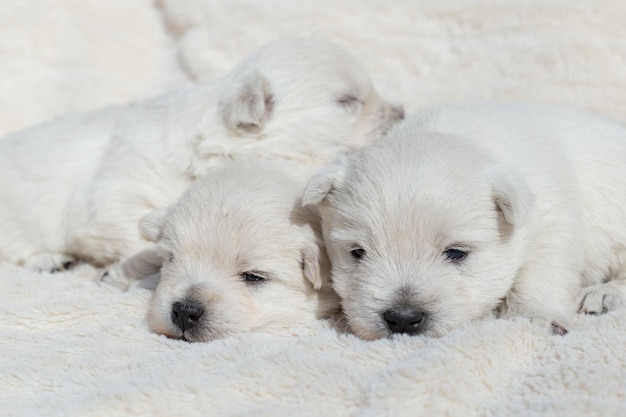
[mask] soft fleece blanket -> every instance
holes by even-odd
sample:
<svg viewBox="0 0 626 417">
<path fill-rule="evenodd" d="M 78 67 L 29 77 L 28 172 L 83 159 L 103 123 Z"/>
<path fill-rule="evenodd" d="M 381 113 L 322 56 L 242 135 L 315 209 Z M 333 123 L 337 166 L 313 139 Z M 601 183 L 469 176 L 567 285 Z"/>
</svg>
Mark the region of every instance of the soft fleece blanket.
<svg viewBox="0 0 626 417">
<path fill-rule="evenodd" d="M 580 316 L 568 336 L 553 337 L 526 321 L 485 320 L 457 330 L 439 339 L 407 337 L 369 342 L 335 331 L 322 321 L 275 334 L 249 333 L 205 344 L 190 344 L 149 333 L 144 316 L 152 293 L 139 288 L 126 292 L 96 282 L 100 272 L 86 265 L 62 274 L 34 274 L 13 265 L 0 265 L 0 416 L 417 416 L 626 416 L 626 308 L 601 316 Z M 64 114 L 147 97 L 178 86 L 219 77 L 245 55 L 267 41 L 286 35 L 315 36 L 341 44 L 363 60 L 382 95 L 413 111 L 430 104 L 467 99 L 520 100 L 571 105 L 593 110 L 626 122 L 626 3 L 620 0 L 395 0 L 306 0 L 160 0 L 3 0 L 0 4 L 0 135 Z"/>
</svg>

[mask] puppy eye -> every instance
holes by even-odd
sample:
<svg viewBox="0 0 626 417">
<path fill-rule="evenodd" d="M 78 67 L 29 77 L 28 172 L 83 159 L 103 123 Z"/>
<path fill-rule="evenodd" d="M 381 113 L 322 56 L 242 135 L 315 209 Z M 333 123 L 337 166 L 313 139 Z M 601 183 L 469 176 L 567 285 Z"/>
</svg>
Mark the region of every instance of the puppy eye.
<svg viewBox="0 0 626 417">
<path fill-rule="evenodd" d="M 444 257 L 449 261 L 454 262 L 452 263 L 457 263 L 461 261 L 466 257 L 468 253 L 467 251 L 455 248 L 447 248 L 443 253 Z"/>
<path fill-rule="evenodd" d="M 350 252 L 353 258 L 359 260 L 363 258 L 365 256 L 366 252 L 364 249 L 360 248 L 356 248 L 350 251 Z"/>
<path fill-rule="evenodd" d="M 265 276 L 258 274 L 260 273 L 250 272 L 245 272 L 241 274 L 242 279 L 246 282 L 249 283 L 256 283 L 264 281 L 267 279 Z"/>
<path fill-rule="evenodd" d="M 175 259 L 174 255 L 172 255 L 168 258 L 168 262 L 171 263 L 175 261 Z"/>
<path fill-rule="evenodd" d="M 360 101 L 360 100 L 356 97 L 352 95 L 348 94 L 342 96 L 337 99 L 337 103 L 342 106 L 347 107 L 353 106 L 353 105 L 362 103 Z"/>
</svg>

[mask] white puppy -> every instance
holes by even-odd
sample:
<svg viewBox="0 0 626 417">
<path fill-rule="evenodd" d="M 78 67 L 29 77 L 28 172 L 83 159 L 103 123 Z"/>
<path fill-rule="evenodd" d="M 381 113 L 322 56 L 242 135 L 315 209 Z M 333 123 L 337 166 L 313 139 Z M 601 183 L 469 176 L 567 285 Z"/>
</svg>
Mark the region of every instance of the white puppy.
<svg viewBox="0 0 626 417">
<path fill-rule="evenodd" d="M 0 259 L 27 265 L 33 269 L 46 270 L 60 269 L 77 258 L 100 266 L 126 257 L 142 249 L 146 243 L 139 238 L 136 225 L 140 218 L 155 208 L 173 203 L 196 176 L 233 155 L 271 155 L 299 161 L 323 161 L 340 152 L 362 145 L 384 133 L 395 119 L 402 117 L 402 110 L 386 103 L 378 96 L 362 66 L 342 49 L 324 42 L 302 39 L 292 39 L 273 42 L 247 58 L 223 79 L 211 84 L 192 87 L 139 103 L 69 116 L 9 136 L 0 141 L 0 196 Z"/>
<path fill-rule="evenodd" d="M 481 104 L 445 106 L 421 112 L 395 127 L 385 139 L 336 162 L 313 177 L 303 198 L 304 204 L 317 204 L 322 212 L 323 231 L 332 266 L 332 278 L 352 330 L 367 340 L 403 333 L 437 336 L 455 327 L 495 313 L 502 317 L 523 316 L 550 327 L 555 333 L 564 334 L 577 308 L 586 313 L 599 313 L 618 306 L 624 300 L 626 264 L 626 128 L 583 112 L 539 106 Z M 581 286 L 597 285 L 581 290 Z"/>
<path fill-rule="evenodd" d="M 165 261 L 161 271 L 161 281 L 156 290 L 149 314 L 149 325 L 157 333 L 194 342 L 205 342 L 243 331 L 280 329 L 293 324 L 325 317 L 338 306 L 338 299 L 330 285 L 328 263 L 319 226 L 319 218 L 312 210 L 301 207 L 301 196 L 309 175 L 300 165 L 283 160 L 236 159 L 205 177 L 198 179 L 176 204 L 167 209 L 159 209 L 142 219 L 140 226 L 144 238 L 157 243 L 156 252 Z"/>
</svg>

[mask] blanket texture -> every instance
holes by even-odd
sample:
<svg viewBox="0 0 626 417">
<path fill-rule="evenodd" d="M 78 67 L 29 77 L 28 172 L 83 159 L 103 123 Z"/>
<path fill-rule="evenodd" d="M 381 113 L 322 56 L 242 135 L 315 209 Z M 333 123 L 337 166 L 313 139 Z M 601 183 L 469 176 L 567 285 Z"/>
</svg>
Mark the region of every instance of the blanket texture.
<svg viewBox="0 0 626 417">
<path fill-rule="evenodd" d="M 392 340 L 365 342 L 334 330 L 322 321 L 275 334 L 249 333 L 205 344 L 190 344 L 151 334 L 144 319 L 151 292 L 138 288 L 127 292 L 96 282 L 101 272 L 85 265 L 61 274 L 34 274 L 14 265 L 0 265 L 0 416 L 415 416 L 626 416 L 626 308 L 605 315 L 576 317 L 576 326 L 564 337 L 552 336 L 525 320 L 485 320 L 456 330 L 439 339 L 400 336 Z M 626 121 L 626 2 L 619 0 L 393 0 L 309 0 L 297 2 L 286 0 L 133 0 L 2 0 L 0 12 L 0 135 L 64 114 L 144 98 L 181 85 L 218 78 L 244 56 L 266 42 L 287 35 L 312 36 L 338 42 L 363 60 L 381 94 L 413 111 L 430 104 L 469 99 L 517 100 L 574 105 Z"/>
</svg>

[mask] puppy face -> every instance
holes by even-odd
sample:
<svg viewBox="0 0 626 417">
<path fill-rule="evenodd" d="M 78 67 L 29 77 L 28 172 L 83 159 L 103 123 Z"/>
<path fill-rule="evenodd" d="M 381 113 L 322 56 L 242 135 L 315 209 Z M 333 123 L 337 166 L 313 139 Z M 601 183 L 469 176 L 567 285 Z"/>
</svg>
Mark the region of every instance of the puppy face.
<svg viewBox="0 0 626 417">
<path fill-rule="evenodd" d="M 455 327 L 486 315 L 495 308 L 511 287 L 522 258 L 522 247 L 517 236 L 532 200 L 529 191 L 514 173 L 494 165 L 486 154 L 459 138 L 417 131 L 407 122 L 378 143 L 332 165 L 315 176 L 308 185 L 304 198 L 304 204 L 317 204 L 321 210 L 324 234 L 332 266 L 332 277 L 351 328 L 359 336 L 365 339 L 375 339 L 401 333 L 438 336 Z"/>
<path fill-rule="evenodd" d="M 215 141 L 210 137 L 200 145 L 199 150 L 204 157 L 219 154 L 258 154 L 284 157 L 288 159 L 322 161 L 331 159 L 339 152 L 356 148 L 368 143 L 384 134 L 394 123 L 403 117 L 403 109 L 399 106 L 393 106 L 383 100 L 375 90 L 367 73 L 358 61 L 342 49 L 332 44 L 310 39 L 287 39 L 274 42 L 259 50 L 243 61 L 220 83 L 218 114 L 227 130 L 225 135 L 237 137 L 229 142 Z"/>
<path fill-rule="evenodd" d="M 301 209 L 299 199 L 304 184 L 291 179 L 295 170 L 282 170 L 277 167 L 280 163 L 243 162 L 237 160 L 206 178 L 200 179 L 172 208 L 157 211 L 142 220 L 141 229 L 144 236 L 156 242 L 164 260 L 160 283 L 156 290 L 149 314 L 149 324 L 154 332 L 194 342 L 205 342 L 239 332 L 257 330 L 271 330 L 322 317 L 338 303 L 329 287 L 326 255 L 320 246 L 321 238 L 316 229 L 315 219 L 309 211 Z"/>
</svg>

